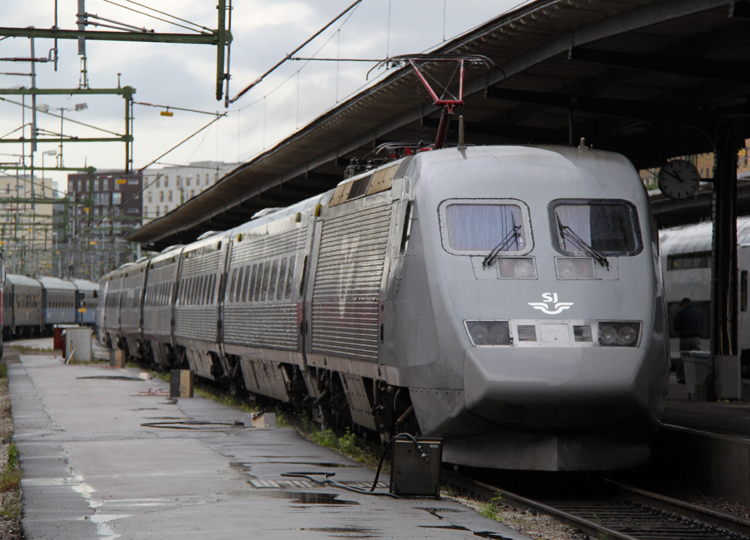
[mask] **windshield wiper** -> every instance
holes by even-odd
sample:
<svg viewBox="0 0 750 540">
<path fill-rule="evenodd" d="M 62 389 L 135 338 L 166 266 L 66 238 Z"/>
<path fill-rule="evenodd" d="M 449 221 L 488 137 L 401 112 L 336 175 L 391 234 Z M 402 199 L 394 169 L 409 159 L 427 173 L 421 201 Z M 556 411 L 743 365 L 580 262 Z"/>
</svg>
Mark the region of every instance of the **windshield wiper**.
<svg viewBox="0 0 750 540">
<path fill-rule="evenodd" d="M 501 251 L 505 251 L 514 241 L 518 248 L 518 241 L 521 236 L 520 229 L 521 231 L 521 225 L 514 225 L 509 232 L 501 241 L 498 245 L 493 248 L 483 261 L 483 267 L 489 266 L 497 257 Z"/>
<path fill-rule="evenodd" d="M 609 270 L 609 263 L 607 257 L 601 252 L 594 248 L 583 240 L 573 229 L 561 223 L 559 216 L 557 216 L 558 228 L 564 243 L 567 238 L 574 245 L 590 256 L 601 265 Z"/>
</svg>

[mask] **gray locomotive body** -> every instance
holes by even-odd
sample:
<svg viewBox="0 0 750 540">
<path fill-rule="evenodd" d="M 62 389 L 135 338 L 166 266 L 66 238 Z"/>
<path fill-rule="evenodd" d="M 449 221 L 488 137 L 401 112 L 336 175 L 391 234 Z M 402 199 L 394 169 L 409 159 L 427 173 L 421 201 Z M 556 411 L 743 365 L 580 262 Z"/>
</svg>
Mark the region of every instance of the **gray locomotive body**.
<svg viewBox="0 0 750 540">
<path fill-rule="evenodd" d="M 647 441 L 656 428 L 665 401 L 668 370 L 663 297 L 657 243 L 645 190 L 634 168 L 620 155 L 571 148 L 469 148 L 465 154 L 450 152 L 419 156 L 421 167 L 408 173 L 415 185 L 414 223 L 397 293 L 393 288 L 393 362 L 406 377 L 398 382 L 409 389 L 423 432 L 447 437 L 444 458 L 450 462 L 489 467 L 553 470 L 601 469 L 638 464 L 648 457 Z M 488 262 L 487 253 L 508 238 L 496 259 Z M 489 223 L 504 231 L 483 238 Z M 583 239 L 600 261 L 572 238 Z"/>
<path fill-rule="evenodd" d="M 154 360 L 171 365 L 183 359 L 198 375 L 219 380 L 240 380 L 249 391 L 310 406 L 314 417 L 329 423 L 349 421 L 389 436 L 404 428 L 445 439 L 444 459 L 452 463 L 499 468 L 549 470 L 590 470 L 629 466 L 644 461 L 664 403 L 669 366 L 664 338 L 665 315 L 657 243 L 645 190 L 633 166 L 619 155 L 576 148 L 477 147 L 424 152 L 344 181 L 333 191 L 257 218 L 236 229 L 198 241 L 171 255 L 154 258 L 146 276 L 143 339 L 168 344 L 165 356 Z M 175 295 L 164 294 L 174 310 L 171 333 L 158 332 L 150 315 L 155 261 L 170 258 Z"/>
</svg>

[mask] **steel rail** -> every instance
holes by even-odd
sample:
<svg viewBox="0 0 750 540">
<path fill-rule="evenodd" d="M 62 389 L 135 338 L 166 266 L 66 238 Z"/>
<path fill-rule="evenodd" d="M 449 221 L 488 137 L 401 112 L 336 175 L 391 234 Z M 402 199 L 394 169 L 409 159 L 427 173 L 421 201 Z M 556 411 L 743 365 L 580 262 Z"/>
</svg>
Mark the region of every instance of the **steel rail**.
<svg viewBox="0 0 750 540">
<path fill-rule="evenodd" d="M 520 510 L 533 510 L 553 517 L 566 524 L 580 529 L 592 538 L 607 538 L 611 540 L 638 540 L 634 537 L 605 527 L 597 523 L 560 510 L 539 502 L 496 487 L 443 470 L 441 476 L 444 481 L 472 492 L 489 500 L 498 495 L 502 496 L 502 503 Z"/>
<path fill-rule="evenodd" d="M 443 470 L 442 477 L 444 481 L 472 492 L 481 497 L 490 500 L 500 495 L 502 503 L 520 510 L 533 510 L 555 518 L 563 523 L 580 529 L 591 537 L 615 539 L 660 538 L 727 538 L 735 535 L 750 538 L 750 521 L 637 488 L 624 485 L 609 479 L 602 479 L 611 490 L 611 494 L 617 501 L 609 497 L 599 501 L 585 501 L 575 500 L 555 502 L 542 502 L 530 499 L 490 485 Z M 614 519 L 621 523 L 627 532 L 613 529 L 611 523 L 607 527 L 597 519 L 597 509 L 605 522 Z M 594 515 L 595 521 L 582 517 L 580 513 Z M 636 507 L 628 507 L 628 502 Z M 664 511 L 668 516 L 659 514 Z"/>
<path fill-rule="evenodd" d="M 605 479 L 606 482 L 617 490 L 619 496 L 638 503 L 663 510 L 712 525 L 724 528 L 750 538 L 750 521 L 669 497 L 647 491 L 640 488 L 625 485 L 610 479 Z"/>
</svg>

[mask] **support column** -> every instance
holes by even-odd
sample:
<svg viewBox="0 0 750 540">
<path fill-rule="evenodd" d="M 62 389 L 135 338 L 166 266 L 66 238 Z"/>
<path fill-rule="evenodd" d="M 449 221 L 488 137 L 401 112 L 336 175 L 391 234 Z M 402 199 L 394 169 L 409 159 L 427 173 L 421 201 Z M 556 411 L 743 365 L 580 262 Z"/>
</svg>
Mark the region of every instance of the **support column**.
<svg viewBox="0 0 750 540">
<path fill-rule="evenodd" d="M 717 124 L 713 211 L 714 227 L 713 240 L 712 291 L 712 326 L 711 331 L 713 355 L 738 355 L 738 275 L 736 223 L 737 179 L 737 153 L 744 144 L 742 125 L 742 118 L 720 119 Z"/>
<path fill-rule="evenodd" d="M 738 267 L 736 222 L 737 212 L 737 151 L 744 145 L 743 132 L 743 120 L 739 118 L 718 119 L 716 139 L 716 165 L 714 179 L 714 223 L 712 279 L 712 326 L 711 330 L 716 398 L 721 399 L 742 399 L 742 388 L 738 341 Z"/>
</svg>

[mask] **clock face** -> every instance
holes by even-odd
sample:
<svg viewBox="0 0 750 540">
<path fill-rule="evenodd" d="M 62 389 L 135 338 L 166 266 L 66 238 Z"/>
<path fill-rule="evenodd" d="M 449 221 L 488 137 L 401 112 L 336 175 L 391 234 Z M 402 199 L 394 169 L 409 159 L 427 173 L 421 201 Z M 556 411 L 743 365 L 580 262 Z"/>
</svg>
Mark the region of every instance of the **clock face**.
<svg viewBox="0 0 750 540">
<path fill-rule="evenodd" d="M 661 191 L 667 196 L 674 199 L 683 199 L 688 198 L 694 195 L 698 189 L 701 179 L 698 169 L 691 162 L 684 160 L 678 159 L 667 162 L 661 169 L 658 176 L 658 185 Z"/>
</svg>

